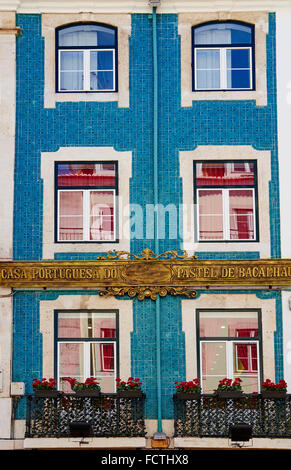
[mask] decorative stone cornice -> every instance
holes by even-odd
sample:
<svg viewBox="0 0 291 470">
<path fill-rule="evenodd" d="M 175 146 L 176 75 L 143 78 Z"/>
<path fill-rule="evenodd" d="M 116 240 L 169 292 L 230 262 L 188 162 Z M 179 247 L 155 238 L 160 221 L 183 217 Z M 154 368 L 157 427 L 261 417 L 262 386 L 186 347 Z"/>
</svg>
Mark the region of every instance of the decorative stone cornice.
<svg viewBox="0 0 291 470">
<path fill-rule="evenodd" d="M 103 0 L 0 0 L 0 11 L 14 11 L 20 13 L 38 13 L 93 12 L 104 12 L 129 13 L 146 13 L 150 12 L 152 8 L 149 4 L 148 0 L 107 0 L 106 2 Z M 285 9 L 291 9 L 290 0 L 278 0 L 274 1 L 270 0 L 161 0 L 161 4 L 157 9 L 157 13 L 168 13 L 214 11 L 253 11 L 257 10 L 274 11 Z"/>
</svg>

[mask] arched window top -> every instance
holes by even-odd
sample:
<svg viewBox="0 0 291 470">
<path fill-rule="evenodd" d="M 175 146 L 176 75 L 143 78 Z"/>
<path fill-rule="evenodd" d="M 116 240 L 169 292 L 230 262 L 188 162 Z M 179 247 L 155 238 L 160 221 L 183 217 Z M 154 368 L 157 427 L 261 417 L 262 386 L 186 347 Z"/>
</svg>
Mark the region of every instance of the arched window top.
<svg viewBox="0 0 291 470">
<path fill-rule="evenodd" d="M 70 24 L 61 27 L 56 30 L 56 44 L 57 92 L 74 92 L 78 91 L 87 92 L 108 92 L 117 91 L 117 66 L 118 62 L 117 53 L 117 28 L 105 24 L 87 23 L 80 23 Z"/>
<path fill-rule="evenodd" d="M 78 24 L 62 27 L 58 29 L 58 43 L 59 47 L 114 47 L 116 43 L 116 30 L 114 27 L 101 24 L 91 23 L 78 23 Z"/>
<path fill-rule="evenodd" d="M 213 23 L 209 23 L 194 27 L 194 41 L 195 45 L 251 45 L 253 42 L 253 27 L 245 23 L 235 22 L 217 22 Z"/>
</svg>

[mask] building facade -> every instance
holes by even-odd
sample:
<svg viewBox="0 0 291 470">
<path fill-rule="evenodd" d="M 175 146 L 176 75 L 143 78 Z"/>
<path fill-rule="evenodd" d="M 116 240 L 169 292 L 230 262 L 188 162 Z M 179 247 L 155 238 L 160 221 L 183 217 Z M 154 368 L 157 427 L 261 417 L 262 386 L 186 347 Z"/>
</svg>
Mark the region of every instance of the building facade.
<svg viewBox="0 0 291 470">
<path fill-rule="evenodd" d="M 286 381 L 289 394 L 291 385 L 290 257 L 289 180 L 290 65 L 286 46 L 290 38 L 291 2 L 277 0 L 275 6 L 266 1 L 135 1 L 36 1 L 0 1 L 1 126 L 0 245 L 0 408 L 1 412 L 0 449 L 78 447 L 80 443 L 48 429 L 33 431 L 26 411 L 30 402 L 34 408 L 32 379 L 55 378 L 59 391 L 69 393 L 67 376 L 83 381 L 92 376 L 98 379 L 102 393 L 115 403 L 104 411 L 116 419 L 116 379 L 140 378 L 145 395 L 142 399 L 144 426 L 139 432 L 100 431 L 89 440 L 88 447 L 149 447 L 156 432 L 165 434 L 174 448 L 228 447 L 228 438 L 221 425 L 213 435 L 204 429 L 188 431 L 195 420 L 197 405 L 209 424 L 211 406 L 174 401 L 175 383 L 199 378 L 206 402 L 223 378 L 241 379 L 243 392 L 249 396 L 253 394 L 275 422 L 278 418 L 278 401 L 264 403 L 260 396 L 264 380 Z M 244 421 L 253 425 L 254 447 L 290 447 L 291 441 L 288 393 L 284 402 L 285 427 L 258 427 L 258 403 L 243 415 Z M 125 260 L 130 261 L 123 282 L 117 273 Z M 169 270 L 177 272 L 179 282 L 166 281 Z M 223 421 L 225 427 L 243 420 L 239 413 L 235 421 Z M 232 400 L 225 406 L 232 411 L 236 404 Z M 215 403 L 215 417 L 219 415 L 219 402 Z M 102 280 L 97 272 L 99 264 L 103 270 Z"/>
</svg>

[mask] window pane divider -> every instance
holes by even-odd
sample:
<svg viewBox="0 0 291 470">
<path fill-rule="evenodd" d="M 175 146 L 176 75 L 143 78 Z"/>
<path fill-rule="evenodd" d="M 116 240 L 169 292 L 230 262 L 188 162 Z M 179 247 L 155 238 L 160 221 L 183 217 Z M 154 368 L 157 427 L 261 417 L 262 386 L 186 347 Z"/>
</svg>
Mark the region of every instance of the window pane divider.
<svg viewBox="0 0 291 470">
<path fill-rule="evenodd" d="M 86 91 L 90 91 L 90 49 L 83 50 L 84 61 L 83 62 L 84 83 L 84 90 Z"/>
<path fill-rule="evenodd" d="M 86 240 L 90 240 L 90 190 L 83 190 L 83 239 Z"/>
</svg>

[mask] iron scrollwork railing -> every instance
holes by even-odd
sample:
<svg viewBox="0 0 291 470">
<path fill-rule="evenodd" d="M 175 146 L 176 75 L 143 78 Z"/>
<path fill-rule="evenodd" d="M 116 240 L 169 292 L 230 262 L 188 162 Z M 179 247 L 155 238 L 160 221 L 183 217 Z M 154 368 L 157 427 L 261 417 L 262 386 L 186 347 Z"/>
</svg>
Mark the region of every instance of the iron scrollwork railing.
<svg viewBox="0 0 291 470">
<path fill-rule="evenodd" d="M 98 397 L 79 397 L 74 394 L 60 394 L 58 397 L 40 398 L 32 394 L 26 396 L 26 430 L 25 437 L 70 437 L 70 425 L 73 423 L 87 423 L 90 427 L 90 437 L 145 437 L 144 409 L 145 395 L 141 397 L 134 397 L 126 398 L 120 397 L 115 394 L 102 394 Z"/>
<path fill-rule="evenodd" d="M 178 400 L 174 394 L 174 417 L 175 437 L 229 437 L 229 425 L 244 423 L 252 425 L 252 437 L 291 438 L 291 394 L 279 399 L 273 398 L 265 398 L 260 395 L 249 395 L 245 394 L 238 398 L 233 398 L 221 399 L 213 394 L 205 394 L 196 400 Z"/>
</svg>

